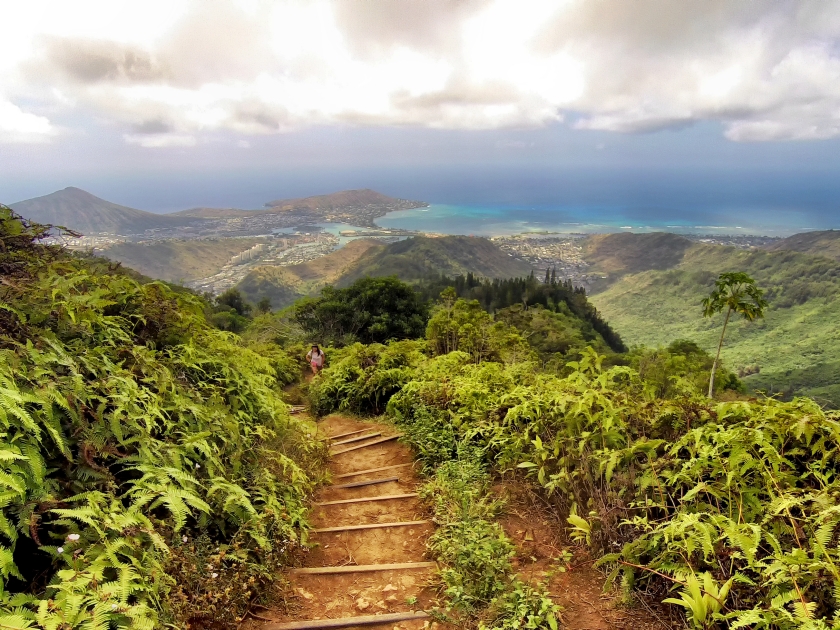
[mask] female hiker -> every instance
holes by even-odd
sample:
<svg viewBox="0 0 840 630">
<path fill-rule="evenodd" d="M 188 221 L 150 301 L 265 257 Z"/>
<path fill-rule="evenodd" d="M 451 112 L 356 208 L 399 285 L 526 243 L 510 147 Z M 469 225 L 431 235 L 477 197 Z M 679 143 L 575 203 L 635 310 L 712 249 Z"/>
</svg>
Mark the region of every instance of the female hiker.
<svg viewBox="0 0 840 630">
<path fill-rule="evenodd" d="M 313 345 L 311 349 L 307 354 L 306 357 L 310 364 L 313 374 L 317 374 L 322 367 L 323 367 L 325 355 L 318 345 Z"/>
</svg>

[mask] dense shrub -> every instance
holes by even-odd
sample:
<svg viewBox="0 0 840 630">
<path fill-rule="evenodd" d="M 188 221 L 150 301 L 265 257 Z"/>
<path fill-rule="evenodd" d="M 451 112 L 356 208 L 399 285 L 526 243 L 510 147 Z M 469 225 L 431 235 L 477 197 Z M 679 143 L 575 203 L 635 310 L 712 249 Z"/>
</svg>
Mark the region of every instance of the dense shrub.
<svg viewBox="0 0 840 630">
<path fill-rule="evenodd" d="M 334 411 L 348 411 L 365 414 L 378 414 L 383 412 L 390 397 L 413 377 L 413 368 L 425 358 L 422 352 L 426 343 L 419 341 L 400 341 L 386 345 L 374 344 L 367 346 L 357 343 L 342 349 L 327 353 L 330 358 L 329 367 L 312 380 L 309 396 L 313 412 L 317 415 L 325 415 Z"/>
<path fill-rule="evenodd" d="M 427 303 L 412 287 L 394 277 L 370 278 L 359 279 L 347 288 L 324 287 L 319 297 L 299 301 L 294 307 L 294 319 L 311 337 L 314 342 L 325 345 L 341 345 L 355 341 L 366 343 L 380 343 L 390 340 L 422 338 L 428 316 Z"/>
<path fill-rule="evenodd" d="M 787 402 L 770 399 L 715 402 L 700 393 L 704 378 L 694 384 L 690 370 L 663 389 L 661 378 L 643 378 L 633 366 L 602 367 L 603 357 L 587 349 L 579 362 L 568 363 L 566 377 L 545 373 L 529 363 L 474 362 L 460 352 L 402 362 L 399 380 L 390 380 L 387 414 L 399 425 L 434 479 L 431 494 L 440 523 L 447 522 L 442 505 L 457 511 L 479 502 L 463 490 L 449 492 L 469 470 L 522 471 L 567 515 L 571 533 L 592 546 L 628 589 L 641 587 L 649 594 L 687 609 L 688 621 L 696 627 L 830 628 L 840 611 L 840 548 L 835 542 L 840 525 L 840 484 L 835 473 L 840 465 L 840 417 L 803 398 Z M 443 575 L 450 601 L 478 605 L 487 598 L 468 589 L 461 578 L 476 569 L 461 562 L 461 551 L 472 544 L 474 554 L 493 548 L 486 557 L 499 558 L 490 530 L 464 525 L 460 516 L 434 540 L 434 550 L 455 573 Z M 701 359 L 692 343 L 681 341 L 668 348 L 668 356 Z M 346 383 L 376 383 L 382 376 L 376 360 L 370 362 L 363 379 L 342 379 Z M 367 350 L 359 346 L 345 369 L 359 365 Z M 323 373 L 324 382 L 332 381 L 331 367 Z M 497 595 L 496 607 L 510 595 Z M 515 597 L 504 606 L 517 609 Z"/>
<path fill-rule="evenodd" d="M 287 360 L 276 350 L 264 356 L 243 346 L 236 336 L 213 329 L 205 320 L 201 300 L 158 283 L 143 284 L 117 270 L 39 243 L 48 229 L 22 220 L 0 207 L 0 268 L 10 272 L 0 291 L 0 451 L 0 484 L 3 488 L 0 521 L 0 621 L 4 627 L 86 628 L 232 625 L 271 580 L 267 578 L 299 541 L 305 522 L 304 500 L 321 451 L 310 438 L 313 428 L 290 416 L 274 388 L 288 378 Z"/>
<path fill-rule="evenodd" d="M 615 353 L 628 350 L 620 337 L 601 316 L 588 299 L 584 288 L 573 286 L 570 280 L 561 281 L 547 271 L 545 280 L 541 283 L 532 273 L 529 277 L 490 280 L 476 277 L 471 274 L 454 278 L 439 277 L 426 280 L 419 288 L 428 299 L 435 299 L 446 287 L 453 287 L 456 296 L 468 300 L 477 300 L 483 309 L 491 313 L 516 305 L 524 307 L 539 306 L 549 311 L 573 315 L 578 321 L 577 326 L 587 342 L 604 341 Z"/>
<path fill-rule="evenodd" d="M 840 608 L 834 593 L 840 584 L 840 551 L 835 540 L 840 521 L 840 484 L 834 474 L 840 464 L 840 416 L 827 414 L 811 401 L 799 399 L 787 404 L 771 399 L 716 404 L 687 387 L 670 398 L 659 398 L 633 369 L 621 366 L 602 371 L 599 357 L 591 352 L 567 378 L 524 373 L 519 366 L 460 365 L 443 378 L 438 358 L 420 367 L 411 382 L 390 399 L 388 410 L 415 444 L 430 443 L 429 434 L 438 433 L 448 445 L 466 441 L 500 470 L 522 469 L 569 513 L 572 529 L 604 555 L 602 562 L 613 566 L 628 587 L 641 585 L 664 598 L 670 590 L 677 590 L 694 626 L 709 627 L 727 621 L 734 627 L 828 628 Z M 707 602 L 709 591 L 723 604 L 718 610 Z M 407 428 L 415 425 L 423 427 L 423 435 Z"/>
</svg>

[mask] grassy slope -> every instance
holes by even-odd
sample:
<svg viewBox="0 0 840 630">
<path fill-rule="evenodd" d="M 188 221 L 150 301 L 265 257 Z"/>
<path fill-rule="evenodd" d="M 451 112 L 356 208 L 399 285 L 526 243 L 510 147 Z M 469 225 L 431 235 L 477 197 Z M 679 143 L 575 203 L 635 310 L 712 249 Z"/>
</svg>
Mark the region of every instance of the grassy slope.
<svg viewBox="0 0 840 630">
<path fill-rule="evenodd" d="M 487 239 L 463 236 L 449 236 L 440 238 L 415 237 L 394 243 L 379 251 L 372 251 L 362 258 L 356 266 L 339 280 L 339 285 L 347 285 L 362 277 L 396 275 L 406 281 L 424 279 L 430 275 L 443 273 L 449 277 L 470 273 L 489 278 L 505 278 L 527 276 L 531 271 L 530 266 L 511 257 Z"/>
<path fill-rule="evenodd" d="M 213 240 L 178 240 L 162 241 L 148 244 L 128 243 L 117 244 L 104 251 L 102 255 L 110 259 L 115 260 L 147 276 L 173 282 L 188 281 L 208 277 L 219 271 L 231 258 L 265 239 L 256 238 L 230 238 Z"/>
<path fill-rule="evenodd" d="M 271 299 L 273 308 L 283 308 L 303 296 L 318 290 L 324 285 L 333 283 L 362 257 L 369 253 L 385 249 L 381 243 L 368 239 L 353 240 L 342 248 L 325 256 L 306 263 L 282 267 L 276 266 L 263 266 L 255 268 L 237 286 L 247 300 L 255 303 L 265 297 Z"/>
<path fill-rule="evenodd" d="M 772 251 L 790 250 L 813 255 L 825 256 L 840 261 L 840 230 L 827 230 L 797 234 L 782 240 L 766 248 Z"/>
<path fill-rule="evenodd" d="M 598 234 L 587 237 L 583 242 L 583 254 L 586 261 L 593 266 L 593 271 L 605 276 L 594 281 L 592 292 L 604 290 L 625 275 L 650 270 L 663 270 L 672 268 L 679 264 L 686 252 L 692 245 L 691 241 L 681 236 L 669 233 L 634 234 L 630 233 Z"/>
<path fill-rule="evenodd" d="M 692 245 L 674 269 L 663 271 L 654 270 L 626 276 L 605 291 L 591 296 L 592 301 L 628 344 L 662 345 L 681 337 L 693 339 L 710 351 L 715 350 L 723 317 L 710 320 L 702 317 L 700 302 L 709 292 L 717 273 L 729 270 L 743 270 L 754 276 L 760 286 L 768 290 L 771 306 L 765 320 L 750 324 L 738 320 L 728 329 L 723 356 L 729 367 L 736 369 L 758 364 L 762 372 L 746 379 L 749 386 L 810 395 L 840 406 L 840 319 L 840 265 L 829 260 L 792 252 L 747 251 L 717 246 Z"/>
</svg>

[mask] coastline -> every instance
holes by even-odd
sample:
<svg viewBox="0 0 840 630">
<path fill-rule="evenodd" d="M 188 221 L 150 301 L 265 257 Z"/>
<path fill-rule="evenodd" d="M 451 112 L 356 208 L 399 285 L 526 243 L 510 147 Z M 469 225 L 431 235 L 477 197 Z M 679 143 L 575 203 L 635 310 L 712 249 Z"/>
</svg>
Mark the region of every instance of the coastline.
<svg viewBox="0 0 840 630">
<path fill-rule="evenodd" d="M 629 217 L 621 208 L 564 207 L 548 208 L 521 208 L 513 206 L 479 206 L 436 204 L 432 203 L 426 207 L 394 211 L 374 219 L 375 229 L 393 229 L 449 235 L 461 234 L 490 237 L 540 233 L 562 235 L 630 232 L 634 233 L 667 232 L 696 237 L 709 236 L 751 236 L 784 237 L 797 233 L 827 229 L 833 226 L 803 225 L 800 217 L 794 212 L 767 211 L 751 209 L 727 214 L 737 218 L 737 224 L 719 220 L 723 212 L 717 211 L 701 218 L 701 212 L 693 211 L 697 219 L 718 219 L 714 222 L 700 220 L 680 222 L 674 219 L 675 213 L 652 220 Z"/>
</svg>

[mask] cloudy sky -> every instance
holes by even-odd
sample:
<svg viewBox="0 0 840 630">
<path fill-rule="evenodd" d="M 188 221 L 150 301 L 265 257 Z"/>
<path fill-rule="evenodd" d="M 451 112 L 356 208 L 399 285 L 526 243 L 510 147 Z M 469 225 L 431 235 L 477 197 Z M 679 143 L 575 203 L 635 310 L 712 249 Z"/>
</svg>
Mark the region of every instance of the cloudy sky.
<svg viewBox="0 0 840 630">
<path fill-rule="evenodd" d="M 840 174 L 840 1 L 596 0 L 428 0 L 252 1 L 178 0 L 39 2 L 0 3 L 0 23 L 4 24 L 0 75 L 0 194 L 8 202 L 71 184 L 151 209 L 215 201 L 246 206 L 252 198 L 220 183 L 239 178 L 269 198 L 373 181 L 411 182 L 411 174 L 453 171 L 490 174 L 521 169 L 549 173 L 683 170 L 698 172 L 792 173 L 792 180 L 829 182 Z"/>
</svg>

